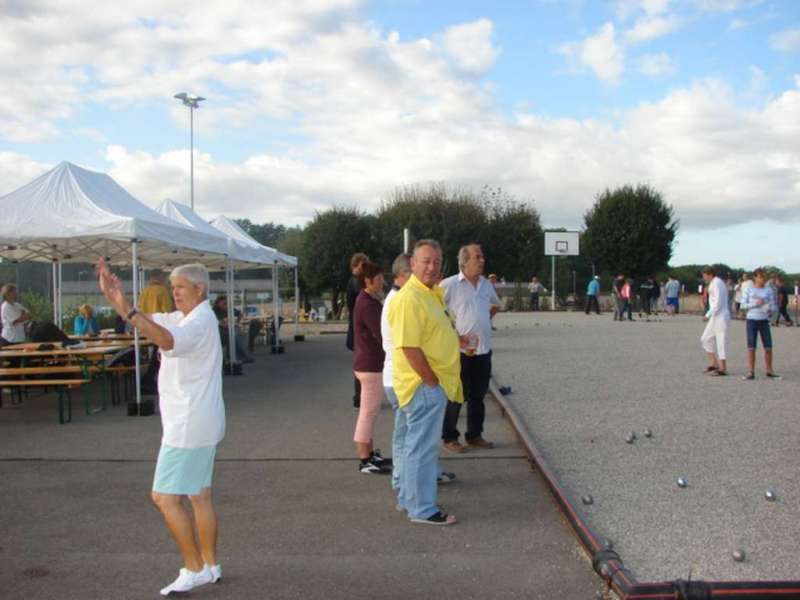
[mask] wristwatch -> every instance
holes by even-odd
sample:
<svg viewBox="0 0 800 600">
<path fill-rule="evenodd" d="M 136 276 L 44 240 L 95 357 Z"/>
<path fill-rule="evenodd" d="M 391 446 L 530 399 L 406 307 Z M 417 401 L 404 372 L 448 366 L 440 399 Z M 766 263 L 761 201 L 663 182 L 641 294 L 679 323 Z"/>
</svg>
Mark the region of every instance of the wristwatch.
<svg viewBox="0 0 800 600">
<path fill-rule="evenodd" d="M 128 313 L 125 320 L 130 321 L 139 311 L 134 306 Z"/>
</svg>

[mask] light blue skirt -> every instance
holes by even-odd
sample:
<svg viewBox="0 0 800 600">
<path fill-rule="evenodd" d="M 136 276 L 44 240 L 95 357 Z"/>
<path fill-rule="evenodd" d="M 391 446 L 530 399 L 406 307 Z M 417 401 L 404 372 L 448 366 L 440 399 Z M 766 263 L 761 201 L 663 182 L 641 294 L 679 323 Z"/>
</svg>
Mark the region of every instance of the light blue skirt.
<svg viewBox="0 0 800 600">
<path fill-rule="evenodd" d="M 196 448 L 177 448 L 162 444 L 159 453 L 156 466 L 153 485 L 153 491 L 164 494 L 183 495 L 198 495 L 204 487 L 211 487 L 216 449 L 216 445 Z"/>
</svg>

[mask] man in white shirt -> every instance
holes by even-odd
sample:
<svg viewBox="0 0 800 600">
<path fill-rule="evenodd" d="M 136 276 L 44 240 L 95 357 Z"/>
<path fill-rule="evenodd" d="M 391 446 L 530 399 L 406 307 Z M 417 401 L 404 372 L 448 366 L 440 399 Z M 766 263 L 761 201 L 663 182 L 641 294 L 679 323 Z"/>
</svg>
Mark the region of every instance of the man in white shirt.
<svg viewBox="0 0 800 600">
<path fill-rule="evenodd" d="M 706 327 L 701 337 L 701 343 L 708 356 L 709 364 L 705 370 L 706 374 L 713 376 L 727 376 L 726 365 L 726 351 L 727 333 L 730 317 L 727 286 L 723 280 L 716 276 L 712 267 L 708 266 L 701 271 L 703 279 L 708 288 L 708 296 L 709 308 L 705 316 L 707 323 Z"/>
<path fill-rule="evenodd" d="M 482 276 L 486 259 L 479 244 L 471 244 L 462 247 L 458 252 L 459 273 L 443 280 L 439 285 L 445 290 L 445 301 L 461 341 L 461 377 L 467 409 L 467 427 L 465 438 L 467 446 L 478 448 L 490 448 L 494 445 L 482 437 L 485 416 L 484 397 L 488 389 L 491 372 L 491 339 L 492 331 L 491 318 L 498 308 L 500 301 L 491 283 Z M 453 402 L 448 402 L 443 425 L 443 440 L 445 449 L 458 454 L 467 449 L 460 443 L 457 425 L 461 404 Z"/>
</svg>

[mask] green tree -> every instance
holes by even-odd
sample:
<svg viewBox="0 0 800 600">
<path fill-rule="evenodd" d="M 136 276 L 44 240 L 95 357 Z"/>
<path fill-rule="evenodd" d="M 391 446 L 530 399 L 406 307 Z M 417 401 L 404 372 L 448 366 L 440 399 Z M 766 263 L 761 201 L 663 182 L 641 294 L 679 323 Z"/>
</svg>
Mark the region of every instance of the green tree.
<svg viewBox="0 0 800 600">
<path fill-rule="evenodd" d="M 354 208 L 335 207 L 320 213 L 318 211 L 310 224 L 306 227 L 300 256 L 302 272 L 309 291 L 313 293 L 331 290 L 334 310 L 338 311 L 340 294 L 345 291 L 348 280 L 351 276 L 349 262 L 352 255 L 357 252 L 365 252 L 374 259 L 374 250 L 373 229 L 375 218 L 364 214 Z"/>
<path fill-rule="evenodd" d="M 276 248 L 288 230 L 284 225 L 269 222 L 261 224 L 254 224 L 248 219 L 236 219 L 235 222 L 249 235 L 261 244 L 269 247 Z"/>
<path fill-rule="evenodd" d="M 624 273 L 633 277 L 642 277 L 661 271 L 667 266 L 672 254 L 672 246 L 679 224 L 673 217 L 673 208 L 665 203 L 660 193 L 647 185 L 640 185 L 635 188 L 627 185 L 612 191 L 606 190 L 598 196 L 594 205 L 584 216 L 585 226 L 582 243 L 586 256 L 595 263 L 599 270 Z"/>
<path fill-rule="evenodd" d="M 493 272 L 509 281 L 528 281 L 539 268 L 542 260 L 544 238 L 539 215 L 531 202 L 520 202 L 498 189 L 494 190 L 485 189 L 483 195 L 485 208 L 488 214 L 488 221 L 484 231 L 479 234 L 477 239 L 483 246 L 487 261 L 486 266 L 487 272 Z"/>
<path fill-rule="evenodd" d="M 479 241 L 481 235 L 486 229 L 487 217 L 480 195 L 465 189 L 452 189 L 441 183 L 426 185 L 415 185 L 397 188 L 379 210 L 376 218 L 375 231 L 378 259 L 385 265 L 390 265 L 392 261 L 403 249 L 403 228 L 409 228 L 413 241 L 428 238 L 436 239 L 443 248 L 443 269 L 446 276 L 457 272 L 457 254 L 460 247 L 466 243 Z"/>
</svg>

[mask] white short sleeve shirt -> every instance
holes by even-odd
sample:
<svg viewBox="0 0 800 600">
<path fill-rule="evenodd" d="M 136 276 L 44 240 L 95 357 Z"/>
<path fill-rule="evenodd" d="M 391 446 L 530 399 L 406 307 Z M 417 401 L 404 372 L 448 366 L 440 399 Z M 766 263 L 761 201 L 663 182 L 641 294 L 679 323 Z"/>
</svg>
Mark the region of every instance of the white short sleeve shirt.
<svg viewBox="0 0 800 600">
<path fill-rule="evenodd" d="M 12 303 L 7 301 L 3 301 L 0 307 L 0 316 L 2 320 L 2 337 L 9 342 L 16 343 L 20 343 L 25 341 L 25 323 L 12 324 L 21 317 L 25 309 L 20 303 L 16 302 Z"/>
<path fill-rule="evenodd" d="M 459 335 L 477 334 L 478 338 L 478 345 L 475 354 L 486 354 L 491 351 L 491 306 L 501 304 L 494 288 L 488 280 L 481 276 L 476 287 L 461 273 L 444 279 L 439 285 L 445 290 L 445 302 L 455 322 L 456 329 Z"/>
<path fill-rule="evenodd" d="M 382 346 L 385 353 L 385 357 L 383 371 L 383 387 L 393 387 L 393 382 L 392 355 L 394 351 L 394 347 L 391 336 L 391 330 L 388 320 L 388 308 L 397 291 L 393 288 L 387 295 L 384 301 L 381 317 L 381 324 Z"/>
<path fill-rule="evenodd" d="M 168 351 L 161 350 L 161 365 L 158 379 L 163 432 L 162 443 L 169 446 L 181 448 L 194 448 L 215 445 L 223 439 L 225 431 L 225 413 L 222 389 L 222 351 L 217 320 L 208 302 L 203 301 L 187 315 L 179 311 L 168 313 L 156 313 L 151 316 L 156 323 L 169 330 L 174 340 L 174 348 Z"/>
</svg>

